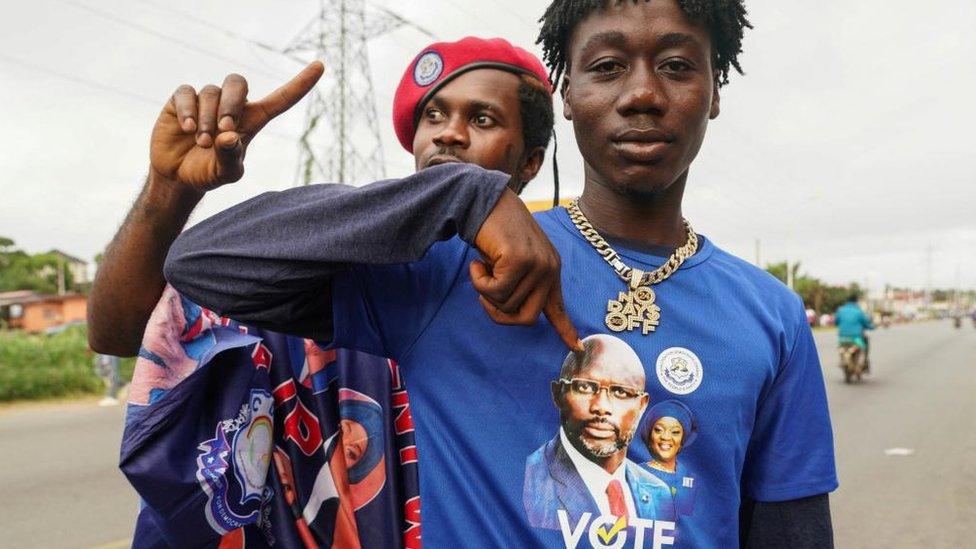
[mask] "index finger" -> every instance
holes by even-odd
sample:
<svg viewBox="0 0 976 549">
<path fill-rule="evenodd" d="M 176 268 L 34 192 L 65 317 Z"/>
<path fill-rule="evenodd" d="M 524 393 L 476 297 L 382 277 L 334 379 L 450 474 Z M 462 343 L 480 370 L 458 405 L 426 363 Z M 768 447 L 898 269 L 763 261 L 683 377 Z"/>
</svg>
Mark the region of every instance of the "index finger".
<svg viewBox="0 0 976 549">
<path fill-rule="evenodd" d="M 557 281 L 550 292 L 543 310 L 544 314 L 559 336 L 571 351 L 582 352 L 584 348 L 577 331 L 565 310 L 560 285 Z"/>
<path fill-rule="evenodd" d="M 258 116 L 254 125 L 259 128 L 275 117 L 286 111 L 299 101 L 313 88 L 324 72 L 324 64 L 320 61 L 316 60 L 305 67 L 302 71 L 289 81 L 262 99 L 253 104 L 257 108 Z"/>
</svg>

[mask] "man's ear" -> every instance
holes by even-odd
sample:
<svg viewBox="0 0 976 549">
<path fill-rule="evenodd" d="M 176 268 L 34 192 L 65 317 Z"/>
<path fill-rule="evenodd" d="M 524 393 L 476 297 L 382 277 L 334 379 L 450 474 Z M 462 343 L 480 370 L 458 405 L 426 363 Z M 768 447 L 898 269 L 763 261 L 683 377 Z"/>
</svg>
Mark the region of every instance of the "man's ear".
<svg viewBox="0 0 976 549">
<path fill-rule="evenodd" d="M 569 80 L 567 75 L 563 75 L 560 87 L 560 94 L 563 101 L 563 115 L 565 119 L 571 121 L 572 119 L 572 110 L 570 101 L 568 97 Z"/>
<path fill-rule="evenodd" d="M 709 119 L 713 120 L 717 118 L 720 112 L 720 92 L 719 79 L 720 75 L 719 71 L 714 71 L 713 78 L 713 92 L 709 115 Z"/>
<path fill-rule="evenodd" d="M 523 186 L 536 177 L 544 161 L 544 156 L 546 151 L 546 147 L 536 147 L 526 153 L 525 157 L 518 169 L 517 174 L 521 183 Z"/>
<path fill-rule="evenodd" d="M 553 381 L 550 383 L 551 395 L 554 403 L 558 410 L 562 410 L 562 384 L 556 381 Z"/>
</svg>

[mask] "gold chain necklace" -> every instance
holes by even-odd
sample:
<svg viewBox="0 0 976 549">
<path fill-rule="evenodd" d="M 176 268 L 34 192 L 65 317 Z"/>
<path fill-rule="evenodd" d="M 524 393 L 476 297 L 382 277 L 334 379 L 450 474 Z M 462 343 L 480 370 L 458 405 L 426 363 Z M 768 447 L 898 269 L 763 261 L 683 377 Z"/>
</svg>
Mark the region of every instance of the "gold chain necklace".
<svg viewBox="0 0 976 549">
<path fill-rule="evenodd" d="M 607 327 L 614 332 L 629 331 L 641 328 L 643 335 L 653 332 L 660 323 L 660 307 L 655 304 L 656 296 L 651 286 L 660 283 L 678 270 L 685 260 L 696 253 L 698 246 L 698 237 L 686 218 L 682 220 L 688 236 L 685 244 L 675 250 L 666 263 L 654 271 L 648 272 L 626 266 L 619 255 L 591 224 L 579 207 L 579 198 L 573 200 L 566 208 L 573 223 L 583 236 L 587 240 L 628 286 L 628 292 L 620 292 L 618 298 L 609 300 L 605 320 Z"/>
</svg>

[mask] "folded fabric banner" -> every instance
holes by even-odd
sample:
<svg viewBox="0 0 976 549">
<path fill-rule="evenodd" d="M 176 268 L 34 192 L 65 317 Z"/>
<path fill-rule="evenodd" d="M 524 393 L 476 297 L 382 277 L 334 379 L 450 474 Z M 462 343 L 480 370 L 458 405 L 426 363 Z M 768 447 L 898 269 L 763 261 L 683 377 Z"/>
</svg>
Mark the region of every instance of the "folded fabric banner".
<svg viewBox="0 0 976 549">
<path fill-rule="evenodd" d="M 167 287 L 148 324 L 131 385 L 119 466 L 143 500 L 134 537 L 133 547 L 420 547 L 419 499 L 416 450 L 408 400 L 395 361 L 349 350 L 328 350 L 311 341 L 244 326 L 201 308 Z"/>
</svg>

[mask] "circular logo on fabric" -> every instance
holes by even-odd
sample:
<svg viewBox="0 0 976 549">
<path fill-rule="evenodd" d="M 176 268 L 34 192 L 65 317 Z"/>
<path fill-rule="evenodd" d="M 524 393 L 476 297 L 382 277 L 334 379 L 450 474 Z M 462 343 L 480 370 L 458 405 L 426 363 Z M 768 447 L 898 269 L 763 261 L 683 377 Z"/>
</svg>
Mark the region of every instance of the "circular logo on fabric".
<svg viewBox="0 0 976 549">
<path fill-rule="evenodd" d="M 414 77 L 415 83 L 419 86 L 427 86 L 434 82 L 441 74 L 444 67 L 443 60 L 439 53 L 433 51 L 423 54 L 418 60 L 414 69 Z"/>
<path fill-rule="evenodd" d="M 703 367 L 697 356 L 690 350 L 679 347 L 673 347 L 665 350 L 658 357 L 656 364 L 657 377 L 664 388 L 674 394 L 683 395 L 691 393 L 697 389 L 701 383 L 703 375 Z"/>
</svg>

